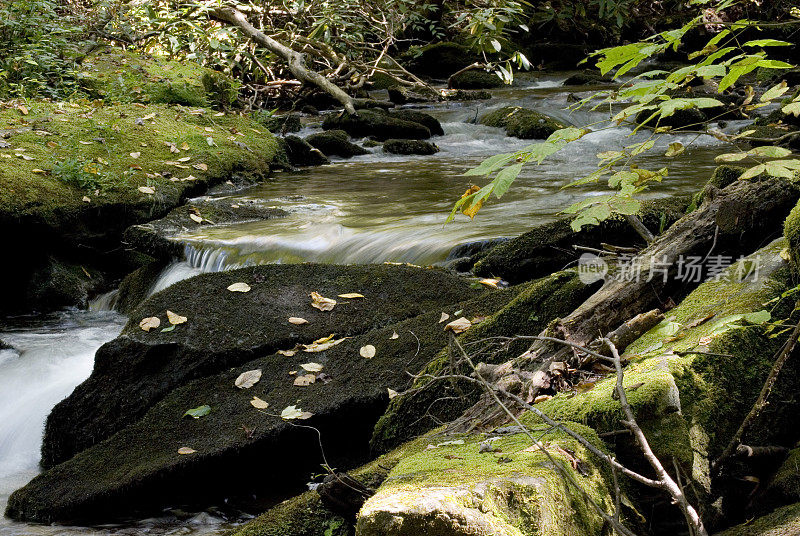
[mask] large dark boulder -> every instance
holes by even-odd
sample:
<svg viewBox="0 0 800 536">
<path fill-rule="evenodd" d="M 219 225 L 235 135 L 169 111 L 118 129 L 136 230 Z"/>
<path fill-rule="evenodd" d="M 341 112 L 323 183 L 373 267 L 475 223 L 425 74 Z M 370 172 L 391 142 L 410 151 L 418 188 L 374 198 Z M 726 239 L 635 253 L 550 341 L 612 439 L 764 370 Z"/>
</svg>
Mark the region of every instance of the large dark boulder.
<svg viewBox="0 0 800 536">
<path fill-rule="evenodd" d="M 314 147 L 305 140 L 296 136 L 288 136 L 280 139 L 284 148 L 287 157 L 291 165 L 300 167 L 324 165 L 329 163 L 329 159 L 320 151 Z"/>
<path fill-rule="evenodd" d="M 415 139 L 427 139 L 431 137 L 431 131 L 425 126 L 419 123 L 394 117 L 384 111 L 362 109 L 357 111 L 357 115 L 345 113 L 328 115 L 323 122 L 323 130 L 342 130 L 354 137 L 372 137 L 381 141 L 394 138 Z"/>
<path fill-rule="evenodd" d="M 313 134 L 306 138 L 307 142 L 327 156 L 337 156 L 345 158 L 367 154 L 369 151 L 351 142 L 348 133 L 342 130 L 329 130 L 329 131 Z"/>
<path fill-rule="evenodd" d="M 384 151 L 395 154 L 404 155 L 431 155 L 436 153 L 440 150 L 435 144 L 422 140 L 402 140 L 390 139 L 385 142 L 383 146 Z"/>
<path fill-rule="evenodd" d="M 428 128 L 432 135 L 435 136 L 444 135 L 444 131 L 442 126 L 438 119 L 427 113 L 414 110 L 404 109 L 389 111 L 389 115 L 397 119 L 421 124 Z"/>
<path fill-rule="evenodd" d="M 449 80 L 449 84 L 451 88 L 468 90 L 479 89 L 490 89 L 502 87 L 504 83 L 496 74 L 482 70 L 477 70 L 473 69 L 452 76 Z"/>
<path fill-rule="evenodd" d="M 507 134 L 522 139 L 545 139 L 557 130 L 565 128 L 564 124 L 550 117 L 535 111 L 516 106 L 507 106 L 485 114 L 478 120 L 482 125 L 505 129 Z"/>
<path fill-rule="evenodd" d="M 472 289 L 468 281 L 437 271 L 405 266 L 334 266 L 310 265 L 270 265 L 197 276 L 151 297 L 131 314 L 132 319 L 119 338 L 100 349 L 92 376 L 56 408 L 48 420 L 44 451 L 46 466 L 62 460 L 9 498 L 8 516 L 45 522 L 107 520 L 123 515 L 156 511 L 166 506 L 202 506 L 243 496 L 268 501 L 294 493 L 321 464 L 320 438 L 327 462 L 344 471 L 366 460 L 372 428 L 390 400 L 388 389 L 403 391 L 412 379 L 406 371 L 416 371 L 447 345 L 447 333 L 439 319 L 441 312 L 481 318 L 503 307 L 515 295 L 514 291 Z M 167 308 L 189 319 L 169 332 L 140 330 L 138 321 L 154 314 L 164 319 Z M 346 340 L 322 352 L 291 355 L 276 353 L 333 334 Z M 293 385 L 303 363 L 319 363 L 324 367 L 311 386 Z M 312 309 L 308 295 L 312 290 L 340 301 L 331 313 Z M 233 382 L 242 372 L 261 369 L 261 380 L 250 389 L 237 389 Z M 288 405 L 313 413 L 311 419 L 289 422 L 278 417 Z M 211 412 L 200 419 L 183 417 L 186 410 L 207 404 Z M 227 286 L 242 281 L 252 286 L 247 293 L 229 292 Z M 270 404 L 261 412 L 250 404 L 254 395 Z M 359 350 L 369 344 L 376 348 L 372 359 L 362 357 Z M 306 318 L 309 324 L 295 326 L 287 321 L 292 316 Z M 338 293 L 360 292 L 364 299 L 338 298 Z M 196 453 L 179 455 L 180 447 L 191 447 Z M 318 432 L 295 424 L 314 426 Z"/>
</svg>

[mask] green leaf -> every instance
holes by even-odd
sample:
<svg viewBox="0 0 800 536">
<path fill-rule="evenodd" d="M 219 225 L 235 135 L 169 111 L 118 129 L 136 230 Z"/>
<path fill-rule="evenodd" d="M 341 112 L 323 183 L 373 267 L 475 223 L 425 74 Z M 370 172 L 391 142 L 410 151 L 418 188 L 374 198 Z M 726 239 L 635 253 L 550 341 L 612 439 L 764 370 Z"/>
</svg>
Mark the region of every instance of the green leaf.
<svg viewBox="0 0 800 536">
<path fill-rule="evenodd" d="M 685 151 L 685 146 L 679 142 L 672 142 L 665 153 L 665 157 L 673 157 L 677 156 L 681 154 Z"/>
<path fill-rule="evenodd" d="M 791 150 L 785 148 L 774 146 L 760 146 L 752 149 L 748 151 L 748 154 L 758 157 L 773 158 L 783 158 L 791 154 Z"/>
<path fill-rule="evenodd" d="M 784 80 L 779 84 L 774 86 L 765 92 L 760 98 L 760 102 L 769 102 L 775 99 L 780 97 L 789 90 L 786 82 Z"/>
<path fill-rule="evenodd" d="M 740 46 L 745 47 L 759 47 L 782 46 L 792 46 L 793 44 L 785 41 L 781 41 L 773 39 L 759 39 L 745 42 Z"/>
<path fill-rule="evenodd" d="M 610 207 L 614 212 L 625 215 L 629 215 L 636 214 L 641 208 L 641 203 L 639 200 L 625 196 L 623 197 L 617 197 L 612 200 L 610 204 Z"/>
<path fill-rule="evenodd" d="M 476 167 L 471 169 L 464 173 L 465 176 L 474 176 L 487 175 L 496 171 L 502 168 L 510 161 L 515 159 L 515 155 L 511 153 L 504 153 L 492 156 L 484 160 L 481 164 Z"/>
<path fill-rule="evenodd" d="M 792 179 L 795 173 L 791 170 L 781 165 L 777 164 L 773 161 L 765 164 L 765 172 L 771 176 Z"/>
<path fill-rule="evenodd" d="M 494 187 L 493 191 L 497 199 L 502 197 L 508 190 L 513 182 L 521 172 L 523 166 L 522 162 L 514 165 L 507 167 L 500 171 L 494 180 Z"/>
<path fill-rule="evenodd" d="M 786 105 L 782 108 L 782 112 L 788 115 L 792 115 L 796 117 L 800 117 L 800 101 L 795 101 Z"/>
<path fill-rule="evenodd" d="M 203 405 L 201 406 L 187 410 L 183 415 L 184 417 L 189 416 L 195 419 L 198 419 L 207 415 L 211 412 L 211 407 L 207 405 Z"/>
<path fill-rule="evenodd" d="M 757 66 L 770 69 L 789 69 L 795 67 L 792 64 L 777 60 L 762 60 L 757 63 Z"/>
<path fill-rule="evenodd" d="M 739 153 L 729 153 L 718 155 L 715 159 L 716 162 L 735 162 L 743 160 L 747 158 L 748 154 L 744 152 Z"/>
<path fill-rule="evenodd" d="M 648 141 L 628 147 L 633 149 L 631 153 L 632 157 L 640 154 L 651 149 L 655 144 L 655 140 L 648 140 Z"/>
<path fill-rule="evenodd" d="M 174 330 L 175 329 L 175 325 L 171 325 L 171 326 L 161 329 L 162 334 L 163 333 L 166 332 L 170 332 Z"/>
<path fill-rule="evenodd" d="M 551 143 L 559 141 L 571 142 L 579 139 L 589 133 L 591 133 L 591 130 L 585 128 L 567 127 L 567 128 L 556 130 L 545 141 Z"/>
<path fill-rule="evenodd" d="M 745 171 L 739 178 L 739 180 L 744 180 L 752 178 L 758 176 L 766 171 L 766 165 L 757 165 Z"/>
</svg>

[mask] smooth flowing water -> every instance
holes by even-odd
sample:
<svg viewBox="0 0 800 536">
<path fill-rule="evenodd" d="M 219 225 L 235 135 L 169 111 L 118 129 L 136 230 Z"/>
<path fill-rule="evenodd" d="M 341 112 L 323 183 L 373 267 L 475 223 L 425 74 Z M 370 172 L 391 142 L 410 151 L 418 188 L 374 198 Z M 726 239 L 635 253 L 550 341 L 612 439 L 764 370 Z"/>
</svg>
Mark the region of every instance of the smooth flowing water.
<svg viewBox="0 0 800 536">
<path fill-rule="evenodd" d="M 502 130 L 472 124 L 484 112 L 510 104 L 531 107 L 577 126 L 600 120 L 602 114 L 583 111 L 572 113 L 565 111 L 570 93 L 584 88 L 560 88 L 562 77 L 529 77 L 524 86 L 496 91 L 491 102 L 447 103 L 423 109 L 441 120 L 446 135 L 432 139 L 442 150 L 432 157 L 397 157 L 375 149 L 367 155 L 300 172 L 280 174 L 257 187 L 224 196 L 233 204 L 256 203 L 283 208 L 289 213 L 288 218 L 214 227 L 199 226 L 187 230 L 180 238 L 186 245 L 186 259 L 176 261 L 152 284 L 151 293 L 203 271 L 215 271 L 254 263 L 315 261 L 337 263 L 400 261 L 427 264 L 443 260 L 453 246 L 469 241 L 518 235 L 534 226 L 554 219 L 560 210 L 584 196 L 604 193 L 602 188 L 561 189 L 566 184 L 597 169 L 596 153 L 617 149 L 644 140 L 645 133 L 633 136 L 627 127 L 596 131 L 539 166 L 528 166 L 508 194 L 487 204 L 473 222 L 460 215 L 453 224 L 443 224 L 455 200 L 467 189 L 469 181 L 462 173 L 492 154 L 520 150 L 532 142 L 506 137 Z M 66 312 L 41 318 L 16 319 L 0 326 L 0 338 L 16 349 L 0 351 L 0 512 L 4 509 L 9 494 L 37 474 L 43 424 L 50 409 L 90 374 L 96 349 L 119 333 L 125 319 L 108 310 L 115 298 L 111 293 L 98 300 L 92 310 Z M 723 150 L 714 138 L 685 135 L 669 138 L 641 164 L 652 169 L 669 166 L 670 178 L 649 196 L 694 192 L 708 177 L 714 167 L 714 156 Z M 173 516 L 142 521 L 122 527 L 48 527 L 16 523 L 0 518 L 0 536 L 44 535 L 173 534 L 217 534 L 227 526 L 221 519 L 204 513 L 180 521 Z M 689 148 L 681 158 L 672 161 L 662 156 L 668 143 L 679 140 Z M 302 136 L 319 128 L 311 125 Z"/>
</svg>

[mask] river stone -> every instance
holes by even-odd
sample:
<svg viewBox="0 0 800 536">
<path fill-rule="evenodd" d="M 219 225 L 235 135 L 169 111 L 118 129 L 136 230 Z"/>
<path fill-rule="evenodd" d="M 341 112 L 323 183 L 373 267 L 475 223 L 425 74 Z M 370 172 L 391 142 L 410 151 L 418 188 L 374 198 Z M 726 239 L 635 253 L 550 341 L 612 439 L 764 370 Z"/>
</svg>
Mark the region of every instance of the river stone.
<svg viewBox="0 0 800 536">
<path fill-rule="evenodd" d="M 714 536 L 795 536 L 800 534 L 800 503 L 794 504 L 782 507 L 767 515 L 751 520 L 718 533 Z"/>
<path fill-rule="evenodd" d="M 415 122 L 423 125 L 431 131 L 431 135 L 436 136 L 444 135 L 444 131 L 442 126 L 438 119 L 428 113 L 407 109 L 398 109 L 387 113 L 393 117 L 405 121 Z"/>
<path fill-rule="evenodd" d="M 388 88 L 389 99 L 392 103 L 400 105 L 412 103 L 420 103 L 433 102 L 441 100 L 441 94 L 435 90 L 422 87 L 416 88 L 410 88 L 399 86 Z"/>
<path fill-rule="evenodd" d="M 602 85 L 612 83 L 614 82 L 609 76 L 603 76 L 600 72 L 585 70 L 570 76 L 564 81 L 563 86 L 595 85 Z"/>
<path fill-rule="evenodd" d="M 516 106 L 507 106 L 488 113 L 482 116 L 478 121 L 483 125 L 505 129 L 507 134 L 522 139 L 545 139 L 557 130 L 565 128 L 564 124 L 550 117 L 535 111 Z"/>
<path fill-rule="evenodd" d="M 306 138 L 307 142 L 319 150 L 328 157 L 336 156 L 347 158 L 360 155 L 368 154 L 369 151 L 351 142 L 348 133 L 343 130 L 329 130 L 329 131 L 313 134 Z"/>
<path fill-rule="evenodd" d="M 293 135 L 279 138 L 284 148 L 287 157 L 291 165 L 300 167 L 324 165 L 329 163 L 329 159 L 320 151 L 303 139 Z"/>
<path fill-rule="evenodd" d="M 329 114 L 323 122 L 323 129 L 328 130 L 338 129 L 343 130 L 355 138 L 365 137 L 372 137 L 380 141 L 388 139 L 427 139 L 431 137 L 431 131 L 425 126 L 419 123 L 400 119 L 383 112 L 362 109 L 358 111 L 357 115 L 352 115 L 345 112 L 341 114 Z"/>
<path fill-rule="evenodd" d="M 467 90 L 480 89 L 491 89 L 501 87 L 505 84 L 496 74 L 482 70 L 476 70 L 474 69 L 452 76 L 449 81 L 449 85 L 454 89 L 463 89 Z"/>
<path fill-rule="evenodd" d="M 422 140 L 409 140 L 391 139 L 385 141 L 383 147 L 385 152 L 402 155 L 431 155 L 439 152 L 439 148 L 435 144 Z"/>
<path fill-rule="evenodd" d="M 295 493 L 323 461 L 316 433 L 278 418 L 283 408 L 294 405 L 314 415 L 301 423 L 319 429 L 327 462 L 344 471 L 366 461 L 371 430 L 389 401 L 388 388 L 402 392 L 412 379 L 407 372 L 418 370 L 447 344 L 447 333 L 439 320 L 442 311 L 474 317 L 490 314 L 514 297 L 513 290 L 473 290 L 466 281 L 435 271 L 403 266 L 372 266 L 272 265 L 198 276 L 155 295 L 137 308 L 122 335 L 99 350 L 93 375 L 53 411 L 48 423 L 44 449 L 49 462 L 85 447 L 89 447 L 39 476 L 9 499 L 8 514 L 14 518 L 43 521 L 108 520 L 118 516 L 184 505 L 199 507 L 237 496 L 273 500 Z M 172 332 L 143 332 L 137 325 L 142 316 L 163 315 L 166 307 L 189 318 Z M 332 334 L 350 338 L 326 351 L 285 356 L 273 352 Z M 365 299 L 340 299 L 332 313 L 311 308 L 307 294 L 315 289 L 327 297 L 358 290 Z M 324 375 L 308 387 L 293 386 L 302 363 L 321 363 Z M 240 373 L 262 369 L 261 381 L 248 390 L 233 386 Z M 205 404 L 212 410 L 200 419 L 182 418 L 187 410 Z M 246 293 L 228 292 L 225 287 L 237 281 L 247 282 L 253 289 Z M 271 405 L 261 413 L 249 404 L 254 395 Z M 359 350 L 369 344 L 376 348 L 375 357 L 364 359 Z M 300 315 L 310 323 L 296 327 L 285 319 Z M 180 456 L 176 449 L 189 446 L 197 453 Z"/>
</svg>

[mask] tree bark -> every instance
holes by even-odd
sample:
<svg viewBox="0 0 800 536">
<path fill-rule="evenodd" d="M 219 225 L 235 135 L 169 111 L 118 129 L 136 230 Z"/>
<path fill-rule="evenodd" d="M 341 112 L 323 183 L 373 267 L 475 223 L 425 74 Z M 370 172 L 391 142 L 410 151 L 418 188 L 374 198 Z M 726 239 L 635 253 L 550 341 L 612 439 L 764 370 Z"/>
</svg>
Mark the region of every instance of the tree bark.
<svg viewBox="0 0 800 536">
<path fill-rule="evenodd" d="M 282 58 L 287 64 L 289 69 L 299 80 L 315 85 L 329 94 L 343 105 L 346 111 L 351 114 L 356 113 L 352 98 L 342 89 L 320 74 L 311 70 L 307 67 L 304 54 L 297 52 L 260 31 L 249 22 L 244 14 L 235 8 L 224 7 L 211 10 L 209 15 L 213 18 L 239 28 L 254 41 L 268 50 Z"/>
</svg>

